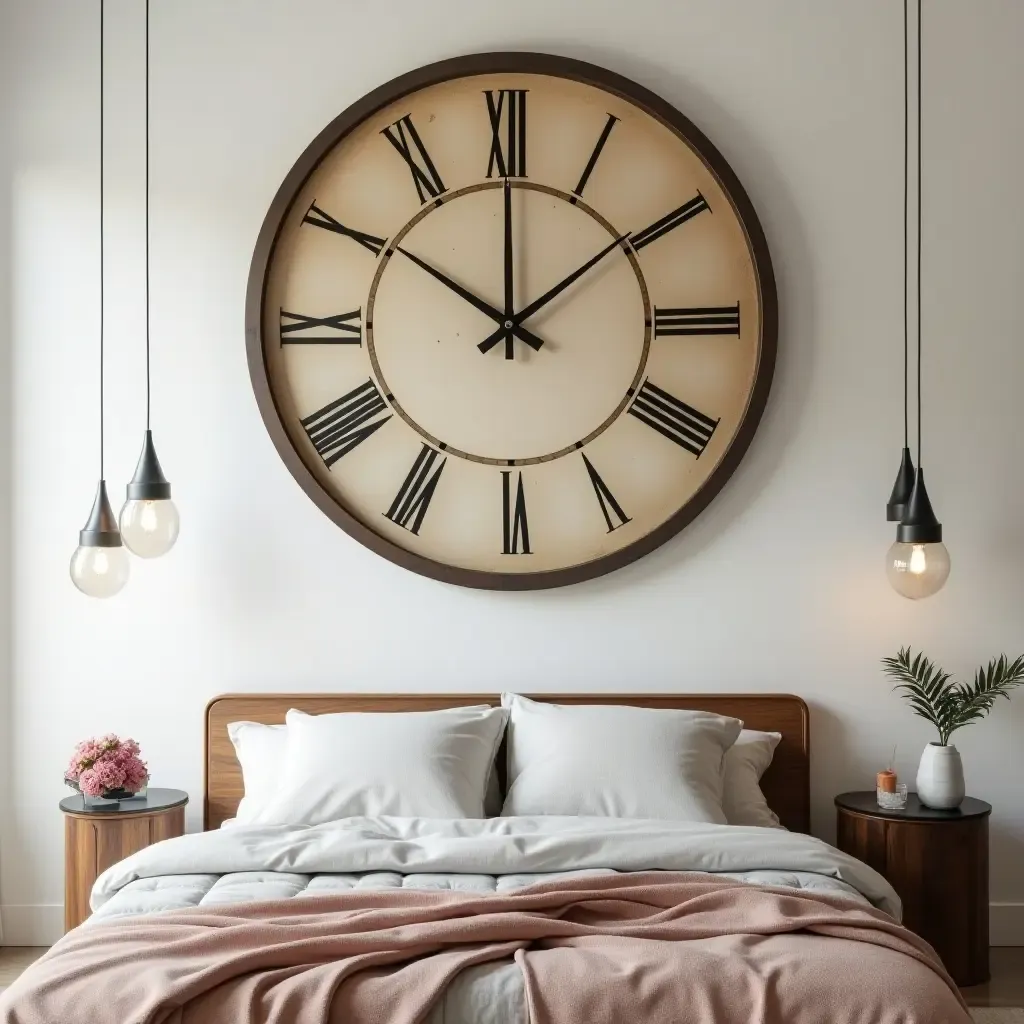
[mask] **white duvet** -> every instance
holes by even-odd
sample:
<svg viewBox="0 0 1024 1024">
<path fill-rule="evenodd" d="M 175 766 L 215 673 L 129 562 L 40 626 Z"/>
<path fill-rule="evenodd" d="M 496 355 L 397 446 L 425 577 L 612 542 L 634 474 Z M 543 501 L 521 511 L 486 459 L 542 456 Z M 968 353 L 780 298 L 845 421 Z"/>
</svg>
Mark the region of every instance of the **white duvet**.
<svg viewBox="0 0 1024 1024">
<path fill-rule="evenodd" d="M 99 877 L 92 892 L 91 907 L 102 916 L 131 909 L 133 893 L 147 890 L 140 882 L 186 876 L 222 878 L 241 873 L 262 875 L 245 898 L 262 899 L 260 884 L 272 887 L 276 875 L 308 880 L 307 891 L 317 877 L 341 875 L 352 885 L 369 874 L 382 877 L 382 884 L 408 884 L 408 879 L 446 878 L 445 884 L 470 888 L 508 888 L 564 872 L 669 870 L 719 873 L 763 884 L 793 885 L 859 896 L 896 917 L 901 912 L 898 897 L 883 877 L 863 863 L 810 836 L 773 829 L 657 820 L 546 816 L 456 820 L 411 818 L 350 818 L 315 826 L 239 826 L 162 841 L 117 863 Z"/>
<path fill-rule="evenodd" d="M 892 887 L 875 870 L 814 838 L 777 829 L 599 817 L 516 817 L 464 820 L 381 817 L 347 819 L 315 826 L 237 826 L 162 841 L 114 865 L 98 878 L 90 899 L 94 913 L 84 928 L 129 916 L 190 907 L 284 898 L 306 898 L 353 888 L 450 888 L 480 892 L 504 891 L 562 874 L 656 870 L 708 872 L 759 884 L 823 891 L 867 902 L 898 918 L 901 905 Z M 519 967 L 512 962 L 487 964 L 464 971 L 446 991 L 425 1024 L 508 1024 L 526 1019 L 525 997 Z"/>
</svg>

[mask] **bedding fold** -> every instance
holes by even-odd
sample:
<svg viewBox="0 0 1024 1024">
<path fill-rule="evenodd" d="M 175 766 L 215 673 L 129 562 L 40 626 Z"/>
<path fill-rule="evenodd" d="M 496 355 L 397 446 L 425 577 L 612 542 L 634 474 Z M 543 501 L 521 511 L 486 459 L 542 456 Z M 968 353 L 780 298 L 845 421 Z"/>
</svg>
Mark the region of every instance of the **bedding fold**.
<svg viewBox="0 0 1024 1024">
<path fill-rule="evenodd" d="M 92 909 L 97 911 L 125 887 L 138 880 L 177 875 L 223 875 L 242 872 L 277 872 L 307 875 L 334 873 L 394 872 L 404 876 L 427 873 L 474 875 L 524 876 L 524 885 L 532 874 L 573 871 L 691 871 L 750 876 L 751 881 L 762 882 L 770 872 L 801 872 L 829 879 L 898 919 L 900 902 L 889 883 L 870 867 L 813 837 L 774 829 L 657 820 L 543 816 L 460 820 L 386 817 L 345 819 L 316 826 L 240 826 L 187 835 L 155 844 L 114 865 L 98 878 L 92 893 Z"/>
<path fill-rule="evenodd" d="M 447 891 L 356 892 L 313 900 L 252 903 L 131 919 L 70 932 L 0 997 L 0 1019 L 6 1024 L 238 1024 L 370 1024 L 417 1024 L 462 969 L 514 955 L 524 975 L 530 1024 L 574 1024 L 583 1019 L 667 1024 L 757 1020 L 765 1024 L 811 1024 L 839 1020 L 856 1024 L 968 1024 L 962 999 L 929 946 L 882 912 L 838 897 L 742 884 L 689 873 L 659 872 L 554 880 L 502 895 L 481 896 Z"/>
</svg>

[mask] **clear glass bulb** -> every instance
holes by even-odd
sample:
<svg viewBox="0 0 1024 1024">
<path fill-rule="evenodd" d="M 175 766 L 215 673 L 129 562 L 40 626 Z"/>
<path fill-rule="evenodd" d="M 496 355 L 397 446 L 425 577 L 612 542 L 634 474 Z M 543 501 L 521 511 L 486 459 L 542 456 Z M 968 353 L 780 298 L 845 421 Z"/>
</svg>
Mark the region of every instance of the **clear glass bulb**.
<svg viewBox="0 0 1024 1024">
<path fill-rule="evenodd" d="M 950 571 L 950 556 L 943 543 L 912 544 L 897 541 L 890 548 L 887 557 L 887 575 L 890 583 L 899 594 L 910 599 L 918 599 L 928 597 L 938 592 L 946 582 Z"/>
<path fill-rule="evenodd" d="M 167 553 L 173 546 L 178 537 L 180 522 L 178 511 L 173 501 L 169 499 L 158 500 L 136 499 L 127 501 L 120 512 L 119 523 L 123 542 L 133 554 L 145 558 L 155 558 Z"/>
<path fill-rule="evenodd" d="M 90 597 L 105 598 L 113 596 L 122 590 L 129 578 L 130 562 L 128 555 L 123 546 L 108 547 L 92 546 L 79 546 L 72 557 L 70 565 L 70 574 L 73 582 L 80 591 Z"/>
</svg>

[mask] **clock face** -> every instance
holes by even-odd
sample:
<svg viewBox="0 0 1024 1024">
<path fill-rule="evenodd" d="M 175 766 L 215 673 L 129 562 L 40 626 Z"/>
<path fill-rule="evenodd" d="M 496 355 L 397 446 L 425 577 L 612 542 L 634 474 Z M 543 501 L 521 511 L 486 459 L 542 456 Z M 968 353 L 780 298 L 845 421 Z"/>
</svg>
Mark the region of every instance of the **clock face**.
<svg viewBox="0 0 1024 1024">
<path fill-rule="evenodd" d="M 619 567 L 664 542 L 705 507 L 742 458 L 764 406 L 775 360 L 776 318 L 774 282 L 765 240 L 748 199 L 720 155 L 683 116 L 642 88 L 589 64 L 535 54 L 490 54 L 442 62 L 388 84 L 340 116 L 303 155 L 278 194 L 256 247 L 247 303 L 249 361 L 260 410 L 283 459 L 307 492 L 338 524 L 380 554 L 423 574 L 471 586 L 522 589 L 576 582 Z"/>
</svg>

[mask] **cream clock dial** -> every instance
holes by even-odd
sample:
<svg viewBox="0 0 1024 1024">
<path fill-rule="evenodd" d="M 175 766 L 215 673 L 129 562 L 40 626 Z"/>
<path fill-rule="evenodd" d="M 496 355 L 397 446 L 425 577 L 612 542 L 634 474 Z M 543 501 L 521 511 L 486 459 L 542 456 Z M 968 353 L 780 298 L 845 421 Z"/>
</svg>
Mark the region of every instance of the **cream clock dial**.
<svg viewBox="0 0 1024 1024">
<path fill-rule="evenodd" d="M 549 587 L 591 578 L 627 563 L 666 541 L 709 503 L 739 462 L 756 428 L 769 391 L 776 346 L 776 298 L 768 248 L 750 202 L 720 155 L 684 116 L 639 86 L 592 65 L 540 54 L 485 54 L 435 64 L 383 86 L 338 117 L 300 158 L 271 207 L 254 254 L 247 304 L 247 342 L 254 389 L 268 430 L 294 477 L 335 522 L 370 548 L 416 572 L 463 585 L 510 589 Z"/>
</svg>

